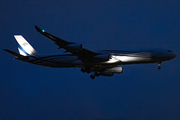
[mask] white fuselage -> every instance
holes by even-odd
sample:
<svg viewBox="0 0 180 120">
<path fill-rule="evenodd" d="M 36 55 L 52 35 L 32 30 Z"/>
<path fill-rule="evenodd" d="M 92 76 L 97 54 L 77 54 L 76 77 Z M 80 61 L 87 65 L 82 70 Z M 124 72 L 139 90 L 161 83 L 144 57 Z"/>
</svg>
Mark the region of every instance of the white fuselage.
<svg viewBox="0 0 180 120">
<path fill-rule="evenodd" d="M 98 65 L 105 66 L 113 66 L 130 64 L 134 64 L 149 63 L 160 63 L 174 58 L 175 56 L 176 58 L 176 54 L 169 50 L 159 50 L 154 49 L 156 50 L 146 50 L 130 51 L 112 50 L 107 50 L 99 51 L 103 54 L 105 54 L 110 55 L 110 59 L 106 61 L 100 62 L 94 62 L 88 61 L 88 65 L 89 64 L 96 66 Z M 78 58 L 78 57 L 71 54 L 63 54 L 61 55 L 55 55 L 42 57 L 29 59 L 27 62 L 44 66 L 54 67 L 58 68 L 71 67 L 82 67 L 84 63 L 79 59 Z"/>
</svg>

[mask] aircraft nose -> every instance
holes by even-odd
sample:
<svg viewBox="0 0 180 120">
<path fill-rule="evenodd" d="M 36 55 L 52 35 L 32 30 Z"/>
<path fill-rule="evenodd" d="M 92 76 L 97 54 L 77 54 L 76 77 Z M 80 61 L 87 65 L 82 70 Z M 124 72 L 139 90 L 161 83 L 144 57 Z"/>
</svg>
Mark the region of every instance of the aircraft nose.
<svg viewBox="0 0 180 120">
<path fill-rule="evenodd" d="M 177 55 L 177 54 L 171 51 L 171 53 L 170 51 L 168 55 L 167 55 L 169 60 L 174 59 Z"/>
<path fill-rule="evenodd" d="M 177 54 L 174 53 L 174 58 L 177 57 Z"/>
<path fill-rule="evenodd" d="M 171 57 L 174 58 L 178 55 L 174 53 L 172 53 Z"/>
</svg>

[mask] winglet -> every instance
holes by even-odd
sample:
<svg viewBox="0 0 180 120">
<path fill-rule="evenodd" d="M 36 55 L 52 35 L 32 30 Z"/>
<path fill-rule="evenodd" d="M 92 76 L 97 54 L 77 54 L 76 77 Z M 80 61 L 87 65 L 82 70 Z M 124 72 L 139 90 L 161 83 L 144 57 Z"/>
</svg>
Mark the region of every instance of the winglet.
<svg viewBox="0 0 180 120">
<path fill-rule="evenodd" d="M 35 29 L 41 34 L 47 37 L 55 42 L 59 47 L 59 48 L 63 48 L 65 46 L 71 44 L 75 44 L 72 42 L 68 42 L 62 39 L 50 34 L 46 32 L 44 32 L 46 31 L 39 28 L 40 27 L 35 26 Z"/>
<path fill-rule="evenodd" d="M 35 28 L 38 32 L 42 33 L 46 31 L 39 28 L 40 27 L 35 26 Z"/>
</svg>

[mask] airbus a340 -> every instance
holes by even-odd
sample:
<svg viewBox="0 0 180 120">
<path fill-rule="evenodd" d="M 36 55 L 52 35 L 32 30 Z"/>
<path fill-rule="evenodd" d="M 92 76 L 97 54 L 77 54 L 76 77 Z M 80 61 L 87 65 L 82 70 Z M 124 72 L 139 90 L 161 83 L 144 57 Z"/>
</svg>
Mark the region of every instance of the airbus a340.
<svg viewBox="0 0 180 120">
<path fill-rule="evenodd" d="M 160 67 L 161 63 L 165 61 L 171 60 L 177 56 L 173 51 L 169 50 L 156 49 L 144 50 L 129 51 L 119 50 L 102 50 L 94 52 L 87 49 L 82 46 L 82 44 L 78 44 L 73 42 L 69 42 L 55 36 L 48 33 L 36 26 L 35 25 L 36 30 L 43 35 L 55 42 L 55 44 L 59 46 L 59 49 L 62 48 L 66 50 L 66 52 L 68 52 L 71 54 L 63 54 L 47 56 L 39 56 L 33 47 L 26 41 L 22 35 L 14 35 L 15 38 L 19 45 L 18 47 L 19 53 L 14 52 L 10 50 L 4 49 L 6 51 L 11 54 L 15 56 L 15 59 L 39 65 L 57 68 L 79 67 L 83 73 L 93 73 L 89 76 L 93 79 L 97 76 L 112 76 L 115 74 L 119 74 L 124 72 L 122 65 L 133 64 L 157 63 L 158 63 L 158 69 L 162 68 Z"/>
</svg>

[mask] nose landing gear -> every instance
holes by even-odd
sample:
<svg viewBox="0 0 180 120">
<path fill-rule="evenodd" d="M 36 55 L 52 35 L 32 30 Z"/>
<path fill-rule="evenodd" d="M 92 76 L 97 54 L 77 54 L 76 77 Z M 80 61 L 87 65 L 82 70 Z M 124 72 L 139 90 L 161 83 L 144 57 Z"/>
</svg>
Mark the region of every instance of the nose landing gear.
<svg viewBox="0 0 180 120">
<path fill-rule="evenodd" d="M 158 63 L 158 69 L 161 69 L 161 63 Z"/>
</svg>

